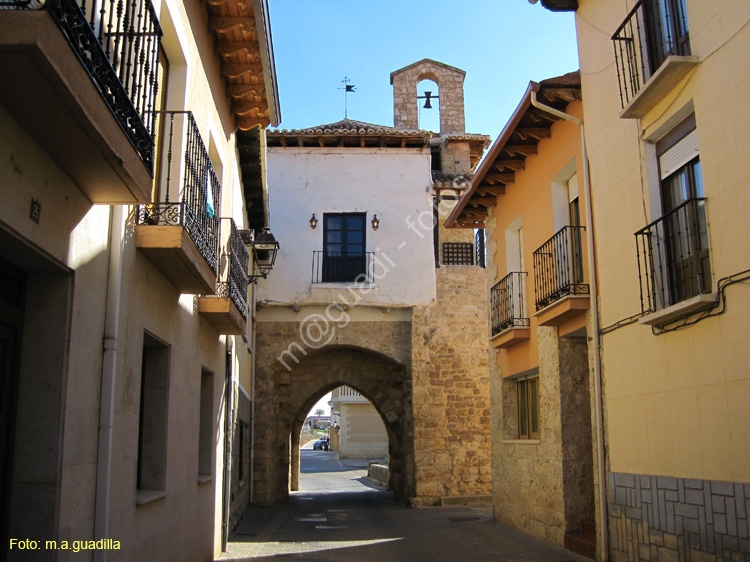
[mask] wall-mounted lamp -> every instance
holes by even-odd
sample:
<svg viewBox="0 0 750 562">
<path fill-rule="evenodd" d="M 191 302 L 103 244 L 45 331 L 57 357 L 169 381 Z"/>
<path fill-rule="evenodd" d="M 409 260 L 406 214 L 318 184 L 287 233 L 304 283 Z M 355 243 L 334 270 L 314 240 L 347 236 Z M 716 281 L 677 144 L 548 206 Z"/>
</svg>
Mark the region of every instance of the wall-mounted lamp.
<svg viewBox="0 0 750 562">
<path fill-rule="evenodd" d="M 374 215 L 372 220 L 371 222 L 373 231 L 374 230 L 378 230 L 379 226 L 379 220 L 377 216 L 378 215 Z"/>
<path fill-rule="evenodd" d="M 314 213 L 313 214 L 309 222 L 311 229 L 316 229 L 318 221 Z"/>
<path fill-rule="evenodd" d="M 260 274 L 252 274 L 248 276 L 249 284 L 256 283 L 257 279 L 261 278 L 265 279 L 273 268 L 280 245 L 271 232 L 268 227 L 264 227 L 259 235 L 257 235 L 252 243 L 252 249 L 254 260 L 254 270 L 256 267 Z"/>
</svg>

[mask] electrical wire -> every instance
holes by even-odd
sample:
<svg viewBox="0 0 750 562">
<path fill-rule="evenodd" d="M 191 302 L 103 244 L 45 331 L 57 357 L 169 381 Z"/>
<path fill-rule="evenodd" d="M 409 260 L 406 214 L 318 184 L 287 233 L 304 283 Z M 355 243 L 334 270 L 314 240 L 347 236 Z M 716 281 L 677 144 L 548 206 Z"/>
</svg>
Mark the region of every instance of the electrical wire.
<svg viewBox="0 0 750 562">
<path fill-rule="evenodd" d="M 717 283 L 717 297 L 711 307 L 696 316 L 691 316 L 667 325 L 667 328 L 652 326 L 652 333 L 657 336 L 662 334 L 671 332 L 690 327 L 708 318 L 718 316 L 726 312 L 727 308 L 726 295 L 725 291 L 727 287 L 738 283 L 749 284 L 750 278 L 750 269 L 720 279 Z"/>
<path fill-rule="evenodd" d="M 698 315 L 691 315 L 686 318 L 667 324 L 668 328 L 652 326 L 652 333 L 657 336 L 662 334 L 667 333 L 692 326 L 705 319 L 723 314 L 726 310 L 726 296 L 725 291 L 727 287 L 738 283 L 750 285 L 750 269 L 748 269 L 720 279 L 717 283 L 717 296 L 715 301 L 707 310 L 703 311 Z M 623 327 L 636 323 L 641 318 L 647 314 L 646 311 L 638 314 L 625 318 L 611 325 L 599 330 L 600 337 Z M 720 306 L 721 310 L 715 310 Z"/>
</svg>

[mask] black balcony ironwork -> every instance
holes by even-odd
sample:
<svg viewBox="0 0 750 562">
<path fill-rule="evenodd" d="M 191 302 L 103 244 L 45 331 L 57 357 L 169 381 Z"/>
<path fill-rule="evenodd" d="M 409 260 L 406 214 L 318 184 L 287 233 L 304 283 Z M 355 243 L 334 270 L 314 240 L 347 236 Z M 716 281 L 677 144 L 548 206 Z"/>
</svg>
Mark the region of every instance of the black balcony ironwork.
<svg viewBox="0 0 750 562">
<path fill-rule="evenodd" d="M 224 266 L 219 280 L 216 285 L 217 296 L 230 298 L 241 314 L 243 318 L 247 319 L 248 310 L 247 291 L 249 279 L 249 254 L 234 220 L 230 218 L 221 219 L 222 229 L 229 229 L 227 241 L 222 251 L 222 262 Z"/>
<path fill-rule="evenodd" d="M 312 284 L 325 283 L 373 283 L 374 252 L 346 253 L 322 251 L 313 251 Z"/>
<path fill-rule="evenodd" d="M 626 106 L 646 82 L 658 69 L 670 55 L 690 56 L 691 52 L 684 0 L 639 0 L 613 35 L 616 66 L 622 107 Z"/>
<path fill-rule="evenodd" d="M 493 336 L 511 328 L 518 328 L 529 327 L 530 322 L 525 313 L 525 281 L 528 274 L 524 272 L 511 272 L 490 289 L 490 314 L 491 330 Z"/>
<path fill-rule="evenodd" d="M 159 84 L 157 79 L 162 31 L 150 0 L 47 0 L 44 6 L 55 20 L 108 106 L 149 172 L 153 174 L 155 110 Z M 21 9 L 32 7 L 30 2 L 4 0 L 1 7 Z"/>
<path fill-rule="evenodd" d="M 583 260 L 581 244 L 585 227 L 581 226 L 565 226 L 537 250 L 533 254 L 536 300 L 536 310 L 538 311 L 567 296 L 589 294 L 589 285 L 583 282 Z"/>
<path fill-rule="evenodd" d="M 639 272 L 641 309 L 644 314 L 651 313 L 696 296 L 711 293 L 711 280 L 705 198 L 693 198 L 680 205 L 670 212 L 635 233 Z"/>
<path fill-rule="evenodd" d="M 164 200 L 139 207 L 136 223 L 144 225 L 184 226 L 201 254 L 216 275 L 218 271 L 218 245 L 221 187 L 192 113 L 188 111 L 161 112 L 167 122 L 168 134 L 166 146 L 161 148 L 167 153 L 163 168 L 167 172 L 161 191 L 164 195 Z M 170 193 L 176 117 L 182 118 L 184 127 L 182 131 L 185 146 L 184 159 L 183 184 L 178 201 L 174 202 L 170 201 Z"/>
</svg>

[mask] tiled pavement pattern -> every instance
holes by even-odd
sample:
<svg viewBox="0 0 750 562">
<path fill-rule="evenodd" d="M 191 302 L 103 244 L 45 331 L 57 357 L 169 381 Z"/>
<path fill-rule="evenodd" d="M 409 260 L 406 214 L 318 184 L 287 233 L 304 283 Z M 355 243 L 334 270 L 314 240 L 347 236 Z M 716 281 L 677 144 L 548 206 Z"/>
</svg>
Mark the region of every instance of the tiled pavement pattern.
<svg viewBox="0 0 750 562">
<path fill-rule="evenodd" d="M 556 547 L 492 520 L 490 507 L 463 507 L 410 509 L 393 502 L 390 492 L 368 490 L 348 493 L 302 492 L 293 493 L 288 503 L 264 508 L 250 508 L 231 538 L 227 554 L 218 559 L 224 561 L 263 560 L 347 561 L 408 562 L 468 561 L 519 562 L 583 562 L 587 560 L 561 548 Z"/>
<path fill-rule="evenodd" d="M 674 561 L 697 562 L 719 561 L 750 562 L 750 484 L 643 475 L 612 473 L 610 479 L 611 550 L 613 562 L 628 561 L 670 562 Z"/>
</svg>

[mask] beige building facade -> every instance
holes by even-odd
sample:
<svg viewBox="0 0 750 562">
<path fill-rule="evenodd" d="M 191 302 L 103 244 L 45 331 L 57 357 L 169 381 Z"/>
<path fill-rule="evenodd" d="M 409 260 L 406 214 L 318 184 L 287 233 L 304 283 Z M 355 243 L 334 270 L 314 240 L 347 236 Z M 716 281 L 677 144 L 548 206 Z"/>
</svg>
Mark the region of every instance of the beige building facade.
<svg viewBox="0 0 750 562">
<path fill-rule="evenodd" d="M 229 529 L 229 473 L 225 471 L 243 395 L 251 390 L 252 301 L 248 294 L 253 230 L 267 226 L 264 215 L 248 211 L 250 200 L 263 199 L 261 175 L 246 175 L 246 167 L 261 166 L 260 128 L 279 119 L 266 2 L 213 4 L 167 1 L 139 3 L 128 20 L 107 2 L 88 20 L 77 3 L 49 3 L 46 9 L 0 10 L 0 58 L 6 78 L 0 87 L 0 186 L 0 273 L 4 290 L 2 296 L 2 517 L 3 541 L 19 537 L 42 541 L 33 560 L 69 560 L 76 545 L 97 540 L 100 548 L 76 554 L 79 560 L 212 560 L 221 549 L 223 534 Z M 226 66 L 253 58 L 253 77 L 230 78 Z M 5 553 L 9 560 L 28 559 L 28 554 L 10 547 Z M 120 33 L 127 21 L 139 27 L 132 34 Z M 245 466 L 245 487 L 249 487 L 249 461 Z"/>
<path fill-rule="evenodd" d="M 335 442 L 332 435 L 332 450 L 339 452 L 339 458 L 383 458 L 388 456 L 388 436 L 382 420 L 373 405 L 363 396 L 349 387 L 344 386 L 333 390 L 331 399 L 332 417 L 337 435 Z"/>
</svg>

